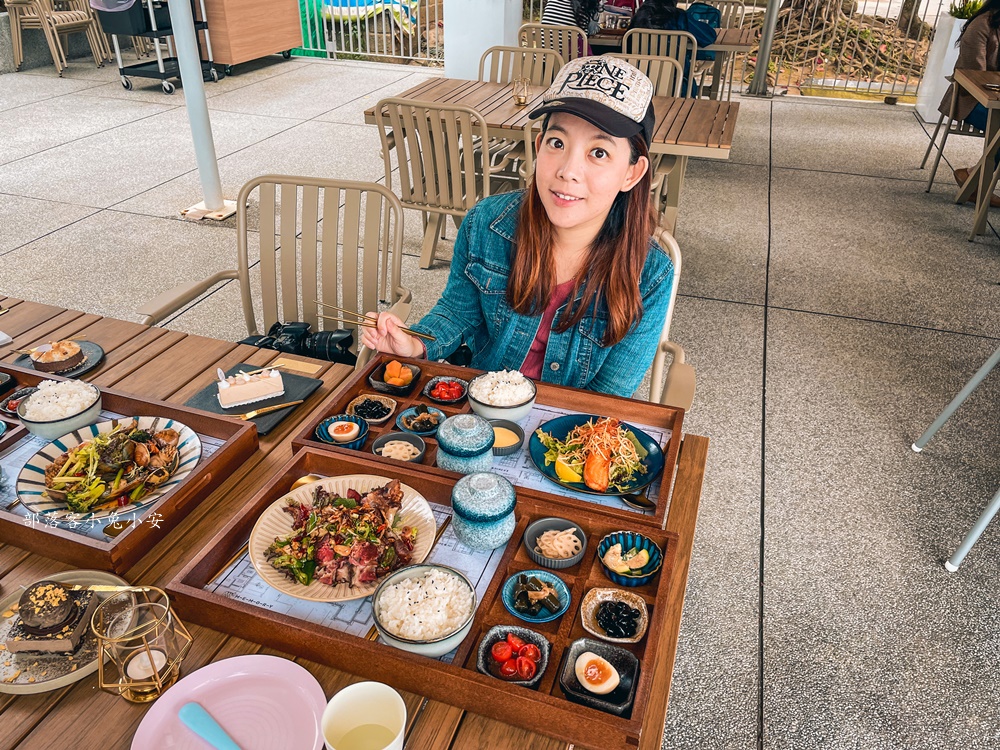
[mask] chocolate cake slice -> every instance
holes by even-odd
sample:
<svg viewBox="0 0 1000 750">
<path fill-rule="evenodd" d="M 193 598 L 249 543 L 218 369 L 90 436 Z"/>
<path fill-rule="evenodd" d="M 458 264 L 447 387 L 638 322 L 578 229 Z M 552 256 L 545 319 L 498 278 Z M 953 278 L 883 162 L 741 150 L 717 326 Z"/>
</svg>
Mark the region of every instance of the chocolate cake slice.
<svg viewBox="0 0 1000 750">
<path fill-rule="evenodd" d="M 6 646 L 10 653 L 26 652 L 59 653 L 76 651 L 89 628 L 91 618 L 98 602 L 95 593 L 89 590 L 71 591 L 60 584 L 52 581 L 41 581 L 29 587 L 22 595 L 18 606 L 19 620 L 11 628 L 7 635 Z"/>
</svg>

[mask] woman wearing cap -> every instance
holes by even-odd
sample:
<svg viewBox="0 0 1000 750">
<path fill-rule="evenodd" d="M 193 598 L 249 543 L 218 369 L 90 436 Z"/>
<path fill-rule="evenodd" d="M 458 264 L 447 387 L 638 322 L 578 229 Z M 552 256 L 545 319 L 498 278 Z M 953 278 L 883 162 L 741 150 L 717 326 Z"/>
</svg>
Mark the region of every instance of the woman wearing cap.
<svg viewBox="0 0 1000 750">
<path fill-rule="evenodd" d="M 673 266 L 665 251 L 650 238 L 656 222 L 650 204 L 648 147 L 653 129 L 652 84 L 638 70 L 616 57 L 584 57 L 565 65 L 531 117 L 544 117 L 542 131 L 536 140 L 535 176 L 526 191 L 492 196 L 479 202 L 467 215 L 458 232 L 447 286 L 432 310 L 411 328 L 436 337 L 426 345 L 399 330 L 402 321 L 386 312 L 378 315 L 377 328 L 362 330 L 362 342 L 370 348 L 403 356 L 441 358 L 466 343 L 472 350 L 472 366 L 483 370 L 520 369 L 527 376 L 547 382 L 629 396 L 639 385 L 655 354 L 673 281 Z"/>
</svg>

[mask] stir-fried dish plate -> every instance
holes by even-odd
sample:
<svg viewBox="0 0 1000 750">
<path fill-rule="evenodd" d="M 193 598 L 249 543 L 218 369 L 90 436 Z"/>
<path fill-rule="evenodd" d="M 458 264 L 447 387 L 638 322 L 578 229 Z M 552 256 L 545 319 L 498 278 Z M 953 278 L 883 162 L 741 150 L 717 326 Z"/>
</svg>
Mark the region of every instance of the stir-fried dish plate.
<svg viewBox="0 0 1000 750">
<path fill-rule="evenodd" d="M 167 417 L 135 417 L 102 422 L 82 428 L 46 445 L 29 460 L 19 474 L 16 489 L 19 499 L 28 511 L 45 519 L 71 523 L 135 512 L 148 506 L 181 482 L 197 465 L 202 453 L 201 441 L 191 428 Z"/>
<path fill-rule="evenodd" d="M 249 550 L 251 561 L 259 576 L 272 588 L 297 598 L 313 601 L 336 602 L 364 598 L 372 594 L 383 576 L 399 568 L 424 561 L 430 552 L 436 533 L 436 522 L 427 500 L 411 487 L 387 477 L 357 474 L 328 478 L 302 486 L 275 501 L 261 515 L 250 535 Z"/>
<path fill-rule="evenodd" d="M 528 447 L 530 457 L 540 472 L 550 480 L 562 486 L 585 493 L 606 496 L 612 496 L 638 492 L 650 485 L 664 469 L 664 456 L 656 440 L 641 430 L 615 418 L 581 414 L 563 416 L 544 423 L 531 435 Z"/>
</svg>

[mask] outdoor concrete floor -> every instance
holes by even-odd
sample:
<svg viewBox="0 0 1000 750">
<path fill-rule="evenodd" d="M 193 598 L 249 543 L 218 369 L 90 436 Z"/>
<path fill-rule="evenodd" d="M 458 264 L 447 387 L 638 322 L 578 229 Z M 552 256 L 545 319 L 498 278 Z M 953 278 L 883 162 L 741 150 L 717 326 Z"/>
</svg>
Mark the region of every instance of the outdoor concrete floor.
<svg viewBox="0 0 1000 750">
<path fill-rule="evenodd" d="M 712 440 L 663 748 L 799 749 L 994 748 L 1000 734 L 1000 614 L 995 595 L 1000 566 L 1000 523 L 989 528 L 958 574 L 941 566 L 1000 484 L 998 460 L 1000 372 L 987 381 L 920 456 L 908 447 L 1000 342 L 1000 239 L 994 231 L 969 244 L 972 208 L 954 205 L 950 168 L 943 164 L 933 193 L 924 194 L 925 172 L 916 169 L 929 137 L 910 108 L 782 98 L 742 101 L 731 160 L 690 162 L 677 233 L 685 262 L 672 333 L 698 372 L 698 395 L 685 427 Z M 182 95 L 164 96 L 152 83 L 124 92 L 114 70 L 75 62 L 61 79 L 49 68 L 0 78 L 0 292 L 133 320 L 137 306 L 166 287 L 234 265 L 235 224 L 186 223 L 177 212 L 201 200 Z M 430 69 L 347 62 L 281 61 L 276 58 L 242 66 L 237 75 L 207 87 L 225 195 L 233 199 L 244 180 L 263 172 L 383 180 L 375 132 L 361 121 L 363 108 L 437 73 Z M 167 327 L 228 339 L 245 336 L 234 283 L 171 319 Z M 418 271 L 419 216 L 409 213 L 404 283 L 416 292 L 415 319 L 435 301 L 447 275 L 448 244 L 432 271 Z M 974 163 L 982 142 L 953 137 L 948 154 L 955 166 Z"/>
</svg>

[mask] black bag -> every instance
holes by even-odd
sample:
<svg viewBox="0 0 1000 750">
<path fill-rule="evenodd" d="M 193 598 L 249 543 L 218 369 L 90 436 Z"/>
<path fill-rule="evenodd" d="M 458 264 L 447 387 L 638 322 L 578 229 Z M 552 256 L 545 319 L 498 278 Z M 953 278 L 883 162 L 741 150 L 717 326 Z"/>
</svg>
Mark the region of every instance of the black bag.
<svg viewBox="0 0 1000 750">
<path fill-rule="evenodd" d="M 352 331 L 341 330 L 310 332 L 310 324 L 302 322 L 293 322 L 287 323 L 275 322 L 264 336 L 250 336 L 238 342 L 268 349 L 354 366 L 357 361 L 356 355 L 349 350 L 354 341 Z"/>
</svg>

